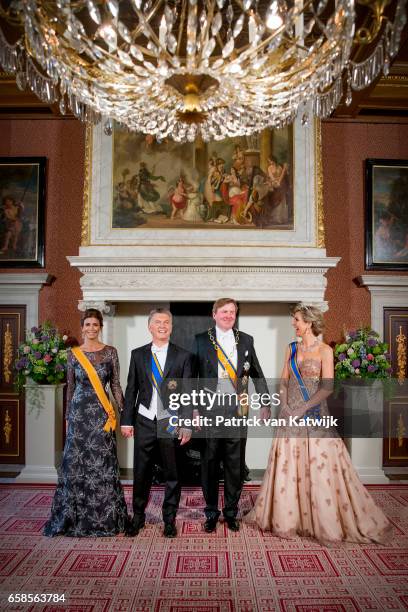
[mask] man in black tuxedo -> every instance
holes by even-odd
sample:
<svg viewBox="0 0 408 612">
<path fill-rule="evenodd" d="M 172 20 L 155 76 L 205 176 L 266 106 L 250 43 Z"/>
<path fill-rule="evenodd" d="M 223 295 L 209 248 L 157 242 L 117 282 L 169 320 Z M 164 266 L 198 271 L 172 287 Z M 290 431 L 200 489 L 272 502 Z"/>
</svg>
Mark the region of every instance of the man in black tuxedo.
<svg viewBox="0 0 408 612">
<path fill-rule="evenodd" d="M 169 416 L 175 413 L 168 410 L 170 394 L 182 392 L 183 379 L 192 379 L 192 355 L 187 351 L 169 342 L 172 329 L 172 314 L 164 309 L 159 308 L 149 313 L 148 324 L 153 342 L 132 351 L 126 390 L 124 408 L 121 414 L 121 432 L 126 437 L 134 437 L 133 521 L 126 535 L 134 536 L 145 526 L 145 511 L 152 482 L 152 471 L 155 452 L 158 446 L 161 453 L 165 483 L 165 492 L 162 510 L 164 525 L 164 537 L 173 537 L 177 535 L 175 520 L 180 499 L 181 489 L 177 466 L 177 440 L 169 423 Z M 181 428 L 178 432 L 178 438 L 180 445 L 187 443 L 192 435 L 190 430 Z M 186 418 L 191 417 L 191 409 L 184 409 L 183 414 L 177 415 Z"/>
<path fill-rule="evenodd" d="M 257 392 L 266 395 L 265 407 L 261 408 L 260 418 L 270 417 L 270 408 L 268 400 L 268 388 L 257 358 L 252 337 L 234 328 L 238 308 L 235 300 L 228 298 L 221 298 L 214 303 L 213 309 L 214 327 L 195 337 L 195 373 L 201 380 L 201 387 L 206 386 L 207 391 L 239 395 L 247 393 L 249 376 L 252 378 Z M 225 500 L 223 514 L 228 527 L 233 531 L 239 531 L 239 524 L 236 518 L 244 478 L 245 462 L 246 429 L 225 428 L 223 435 L 213 427 L 208 427 L 201 457 L 202 467 L 202 484 L 204 496 L 206 502 L 204 530 L 209 533 L 215 531 L 220 512 L 218 506 L 220 461 L 224 466 L 224 492 Z M 227 402 L 222 406 L 218 405 L 213 412 L 206 412 L 206 416 L 223 413 L 226 418 L 239 415 L 243 407 L 237 402 L 229 408 Z"/>
</svg>

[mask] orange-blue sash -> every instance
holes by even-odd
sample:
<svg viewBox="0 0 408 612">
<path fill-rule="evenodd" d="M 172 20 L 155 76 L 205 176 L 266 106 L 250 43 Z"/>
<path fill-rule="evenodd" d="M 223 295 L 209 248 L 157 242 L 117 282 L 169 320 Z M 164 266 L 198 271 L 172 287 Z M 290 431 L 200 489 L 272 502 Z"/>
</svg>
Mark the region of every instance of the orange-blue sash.
<svg viewBox="0 0 408 612">
<path fill-rule="evenodd" d="M 289 361 L 291 370 L 293 375 L 297 382 L 301 392 L 303 398 L 305 402 L 310 400 L 310 395 L 308 390 L 303 380 L 299 367 L 297 360 L 297 345 L 298 343 L 294 341 L 290 343 L 289 347 L 290 349 L 290 357 Z M 320 418 L 320 403 L 319 405 L 314 406 L 305 412 L 305 417 Z"/>
<path fill-rule="evenodd" d="M 158 394 L 160 395 L 160 389 L 163 379 L 163 372 L 159 362 L 155 354 L 153 352 L 152 354 L 151 366 L 152 370 L 152 381 L 153 385 L 156 389 Z"/>
<path fill-rule="evenodd" d="M 229 378 L 233 386 L 236 387 L 237 383 L 237 372 L 235 368 L 230 360 L 224 351 L 221 346 L 217 345 L 217 355 L 218 361 L 222 367 L 225 372 L 227 372 Z"/>
<path fill-rule="evenodd" d="M 116 416 L 115 411 L 107 396 L 100 379 L 93 365 L 79 347 L 73 347 L 72 352 L 85 371 L 99 400 L 108 416 L 108 419 L 103 429 L 108 432 L 111 430 L 115 431 L 116 425 Z"/>
<path fill-rule="evenodd" d="M 163 381 L 164 374 L 157 357 L 152 351 L 151 367 L 152 369 L 152 383 L 157 392 L 159 398 L 162 403 L 161 396 L 161 385 Z M 176 433 L 177 429 L 176 426 L 172 425 L 169 423 L 166 429 L 167 432 L 171 434 Z"/>
</svg>

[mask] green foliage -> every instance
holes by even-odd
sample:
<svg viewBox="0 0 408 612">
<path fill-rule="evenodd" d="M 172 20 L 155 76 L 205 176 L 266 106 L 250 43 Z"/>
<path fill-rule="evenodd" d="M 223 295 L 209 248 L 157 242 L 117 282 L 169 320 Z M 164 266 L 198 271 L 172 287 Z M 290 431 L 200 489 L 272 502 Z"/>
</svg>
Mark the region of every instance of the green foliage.
<svg viewBox="0 0 408 612">
<path fill-rule="evenodd" d="M 16 373 L 15 383 L 18 390 L 21 390 L 28 378 L 39 384 L 57 384 L 65 381 L 67 362 L 67 348 L 66 346 L 67 336 L 62 336 L 54 326 L 48 321 L 37 327 L 33 327 L 27 334 L 26 341 L 19 346 L 18 353 L 14 366 Z"/>
<path fill-rule="evenodd" d="M 388 345 L 380 341 L 377 333 L 369 328 L 359 328 L 359 329 L 347 332 L 345 336 L 345 342 L 336 345 L 334 350 L 335 362 L 335 379 L 342 380 L 350 378 L 371 379 L 386 379 L 390 378 L 392 370 L 389 360 Z"/>
</svg>

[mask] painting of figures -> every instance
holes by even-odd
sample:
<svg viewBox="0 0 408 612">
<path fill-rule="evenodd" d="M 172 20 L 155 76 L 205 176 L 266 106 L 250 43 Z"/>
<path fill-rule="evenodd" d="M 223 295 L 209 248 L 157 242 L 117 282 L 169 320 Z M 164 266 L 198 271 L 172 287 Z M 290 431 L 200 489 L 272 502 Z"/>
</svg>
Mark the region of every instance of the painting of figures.
<svg viewBox="0 0 408 612">
<path fill-rule="evenodd" d="M 170 141 L 157 142 L 154 137 L 130 133 L 115 126 L 113 144 L 113 171 L 112 228 L 135 228 L 140 226 L 152 228 L 249 228 L 293 230 L 294 226 L 292 128 L 266 132 L 248 137 L 240 137 L 209 143 L 199 142 L 181 144 Z"/>
<path fill-rule="evenodd" d="M 0 266 L 5 267 L 42 267 L 44 263 L 44 226 L 45 186 L 45 169 L 46 159 L 41 157 L 28 158 L 0 158 Z"/>
<path fill-rule="evenodd" d="M 382 270 L 408 270 L 408 160 L 392 160 L 370 159 L 366 161 L 366 268 Z"/>
</svg>

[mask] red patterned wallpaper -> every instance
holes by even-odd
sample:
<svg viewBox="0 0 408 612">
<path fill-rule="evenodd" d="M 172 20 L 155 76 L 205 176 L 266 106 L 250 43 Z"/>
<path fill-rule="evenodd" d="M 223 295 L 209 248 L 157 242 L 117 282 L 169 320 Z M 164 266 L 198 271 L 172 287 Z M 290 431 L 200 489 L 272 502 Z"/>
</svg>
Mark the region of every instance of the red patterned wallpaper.
<svg viewBox="0 0 408 612">
<path fill-rule="evenodd" d="M 79 332 L 79 315 L 76 304 L 81 297 L 79 282 L 80 274 L 69 266 L 66 255 L 77 255 L 80 241 L 83 188 L 85 131 L 83 124 L 76 120 L 0 120 L 0 156 L 8 157 L 25 156 L 47 156 L 46 186 L 46 271 L 55 278 L 50 286 L 44 286 L 40 293 L 40 320 L 49 319 L 56 323 L 60 329 L 68 329 L 77 336 Z M 25 270 L 12 270 L 13 272 L 36 271 L 35 269 Z M 2 269 L 1 272 L 10 272 L 10 269 Z"/>
<path fill-rule="evenodd" d="M 365 272 L 364 237 L 365 193 L 364 188 L 364 162 L 365 158 L 408 159 L 408 124 L 384 124 L 348 123 L 329 121 L 323 124 L 322 133 L 325 227 L 326 231 L 326 247 L 328 256 L 340 256 L 341 260 L 336 268 L 327 274 L 328 284 L 326 295 L 330 309 L 326 316 L 326 341 L 337 341 L 341 339 L 343 324 L 351 328 L 360 324 L 369 324 L 371 318 L 370 295 L 367 289 L 359 287 L 354 281 L 361 274 L 378 274 L 378 272 Z"/>
</svg>

